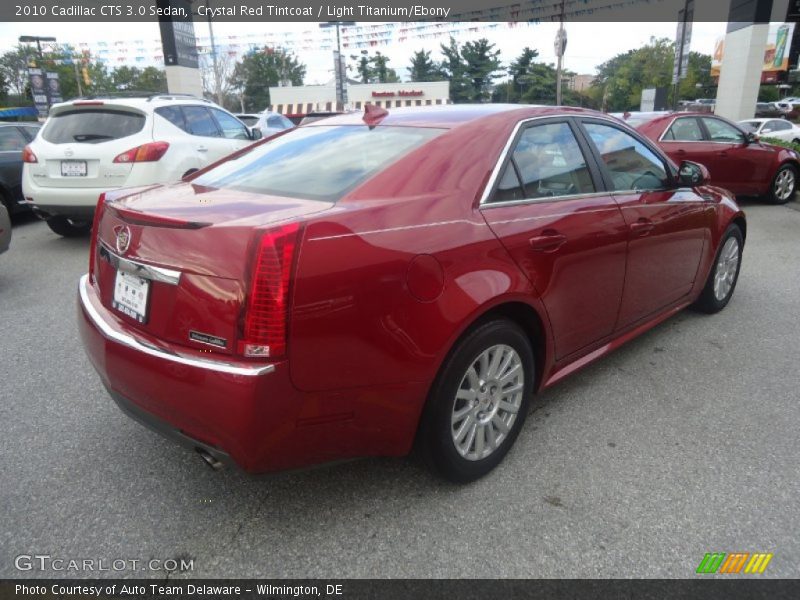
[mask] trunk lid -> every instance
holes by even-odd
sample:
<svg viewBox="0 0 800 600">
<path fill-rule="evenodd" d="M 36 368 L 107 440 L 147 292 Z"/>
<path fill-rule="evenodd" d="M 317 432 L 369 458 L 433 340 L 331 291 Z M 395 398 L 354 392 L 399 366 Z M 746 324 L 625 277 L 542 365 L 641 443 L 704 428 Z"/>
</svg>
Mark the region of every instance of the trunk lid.
<svg viewBox="0 0 800 600">
<path fill-rule="evenodd" d="M 157 187 L 122 197 L 119 193 L 110 195 L 99 223 L 95 274 L 102 302 L 133 327 L 159 340 L 230 354 L 235 348 L 256 245 L 263 230 L 274 224 L 296 221 L 331 208 L 332 202 L 294 199 L 204 187 L 189 182 Z M 119 305 L 127 285 L 132 287 L 131 293 L 146 296 L 144 320 L 136 313 L 125 313 L 125 304 Z M 118 271 L 134 272 L 148 280 L 144 290 L 122 275 Z"/>
</svg>

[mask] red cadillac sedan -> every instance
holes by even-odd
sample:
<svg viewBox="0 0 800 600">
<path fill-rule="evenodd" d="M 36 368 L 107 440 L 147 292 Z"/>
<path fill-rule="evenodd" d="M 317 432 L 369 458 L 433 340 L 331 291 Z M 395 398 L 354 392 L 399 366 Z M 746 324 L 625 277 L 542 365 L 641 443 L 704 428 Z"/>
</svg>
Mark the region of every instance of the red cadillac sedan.
<svg viewBox="0 0 800 600">
<path fill-rule="evenodd" d="M 534 393 L 551 385 L 692 304 L 709 314 L 728 304 L 737 281 L 746 231 L 745 217 L 727 191 L 705 185 L 706 169 L 687 161 L 677 168 L 654 144 L 614 118 L 582 109 L 495 105 L 381 109 L 335 117 L 268 138 L 176 184 L 117 191 L 101 197 L 95 214 L 89 271 L 79 282 L 78 324 L 86 351 L 113 399 L 128 414 L 197 451 L 213 467 L 230 460 L 250 473 L 292 468 L 362 456 L 405 455 L 415 446 L 438 473 L 464 483 L 486 474 L 500 462 L 518 436 Z"/>
<path fill-rule="evenodd" d="M 763 197 L 773 204 L 784 204 L 794 197 L 800 172 L 800 156 L 793 150 L 760 142 L 757 137 L 747 133 L 738 125 L 721 117 L 704 113 L 634 113 L 627 117 L 626 122 L 657 143 L 676 163 L 685 160 L 700 162 L 710 170 L 710 183 L 728 189 L 737 195 Z"/>
</svg>

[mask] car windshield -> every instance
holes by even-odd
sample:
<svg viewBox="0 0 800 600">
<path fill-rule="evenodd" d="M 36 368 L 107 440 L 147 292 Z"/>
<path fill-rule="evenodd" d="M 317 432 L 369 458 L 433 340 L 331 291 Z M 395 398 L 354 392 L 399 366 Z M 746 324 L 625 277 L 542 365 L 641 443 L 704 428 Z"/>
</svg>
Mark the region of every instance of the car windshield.
<svg viewBox="0 0 800 600">
<path fill-rule="evenodd" d="M 43 139 L 51 143 L 57 144 L 74 143 L 99 143 L 118 139 L 132 135 L 142 130 L 146 120 L 144 114 L 116 109 L 100 108 L 92 109 L 70 110 L 57 113 L 51 116 L 44 128 L 42 134 Z"/>
<path fill-rule="evenodd" d="M 443 129 L 404 127 L 329 126 L 315 126 L 296 129 L 255 148 L 236 159 L 228 161 L 195 179 L 193 183 L 214 188 L 229 188 L 250 192 L 290 197 L 335 201 L 364 181 L 411 151 L 443 133 Z"/>
</svg>

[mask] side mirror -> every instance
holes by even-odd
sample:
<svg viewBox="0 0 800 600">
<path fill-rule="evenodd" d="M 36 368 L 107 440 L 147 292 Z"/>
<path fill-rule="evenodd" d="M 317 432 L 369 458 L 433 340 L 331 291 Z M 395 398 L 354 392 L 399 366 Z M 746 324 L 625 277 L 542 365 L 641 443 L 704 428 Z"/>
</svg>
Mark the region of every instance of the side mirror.
<svg viewBox="0 0 800 600">
<path fill-rule="evenodd" d="M 707 169 L 703 165 L 689 161 L 684 161 L 680 164 L 679 173 L 679 181 L 682 186 L 693 187 L 703 185 L 709 181 L 710 175 Z"/>
<path fill-rule="evenodd" d="M 254 141 L 262 138 L 262 133 L 259 127 L 253 127 L 248 129 L 250 139 Z"/>
<path fill-rule="evenodd" d="M 748 132 L 746 136 L 746 142 L 747 144 L 759 142 L 760 138 L 758 134 L 752 132 Z M 772 130 L 764 130 L 761 132 L 766 133 Z"/>
</svg>

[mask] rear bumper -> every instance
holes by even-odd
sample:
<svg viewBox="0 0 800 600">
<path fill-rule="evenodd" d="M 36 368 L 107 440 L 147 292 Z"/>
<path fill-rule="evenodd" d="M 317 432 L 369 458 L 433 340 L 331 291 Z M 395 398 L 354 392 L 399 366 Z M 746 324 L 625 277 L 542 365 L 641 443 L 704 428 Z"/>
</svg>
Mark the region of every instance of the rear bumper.
<svg viewBox="0 0 800 600">
<path fill-rule="evenodd" d="M 23 180 L 23 194 L 25 199 L 20 203 L 26 205 L 42 216 L 46 217 L 59 215 L 86 220 L 91 220 L 99 197 L 101 193 L 119 188 L 76 188 L 44 187 L 34 184 L 26 176 Z"/>
<path fill-rule="evenodd" d="M 386 402 L 399 401 L 409 393 L 407 389 L 384 390 L 364 389 L 349 392 L 305 393 L 297 390 L 290 381 L 288 363 L 266 364 L 210 359 L 208 354 L 186 349 L 175 350 L 141 337 L 113 312 L 102 305 L 95 289 L 84 274 L 79 283 L 78 306 L 78 325 L 83 344 L 89 358 L 110 394 L 125 412 L 162 434 L 186 446 L 204 450 L 224 462 L 229 459 L 244 470 L 252 473 L 296 468 L 366 455 L 399 455 L 408 452 L 415 431 L 407 427 L 399 432 L 380 424 L 394 412 L 386 409 Z"/>
</svg>

